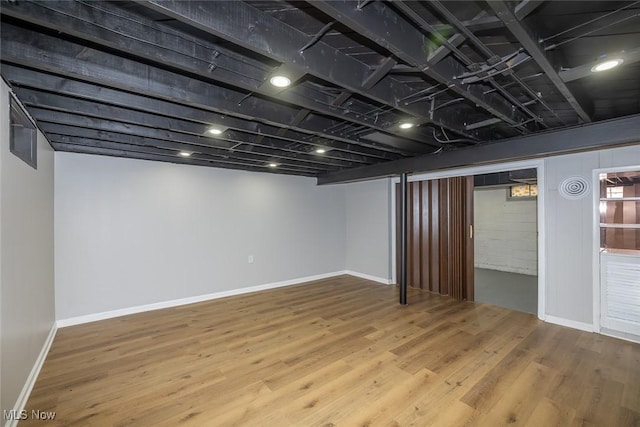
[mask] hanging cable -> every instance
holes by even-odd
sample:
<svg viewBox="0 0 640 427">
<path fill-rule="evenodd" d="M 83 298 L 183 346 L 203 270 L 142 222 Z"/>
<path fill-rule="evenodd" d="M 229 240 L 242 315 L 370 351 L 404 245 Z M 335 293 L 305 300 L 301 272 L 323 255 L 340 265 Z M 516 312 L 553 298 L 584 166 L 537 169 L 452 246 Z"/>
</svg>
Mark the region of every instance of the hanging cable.
<svg viewBox="0 0 640 427">
<path fill-rule="evenodd" d="M 552 44 L 544 48 L 545 52 L 546 51 L 552 50 L 558 47 L 571 42 L 579 39 L 583 37 L 597 32 L 604 29 L 634 18 L 640 17 L 640 12 L 635 14 L 627 17 L 622 18 L 618 20 L 601 27 L 592 30 L 581 34 L 572 38 L 563 41 L 556 44 Z"/>
<path fill-rule="evenodd" d="M 636 1 L 623 7 L 609 13 L 602 15 L 590 20 L 570 28 L 562 31 L 551 36 L 541 39 L 540 42 L 545 42 L 552 39 L 556 38 L 571 31 L 602 19 L 629 8 L 635 5 L 640 3 L 640 1 Z"/>
<path fill-rule="evenodd" d="M 462 142 L 469 142 L 474 144 L 477 142 L 470 139 L 463 138 L 450 140 L 446 134 L 446 133 L 442 127 L 440 128 L 443 134 L 446 139 L 443 140 L 439 138 L 436 134 L 435 129 L 432 129 L 433 136 L 435 140 L 439 143 L 444 144 L 448 144 Z"/>
</svg>

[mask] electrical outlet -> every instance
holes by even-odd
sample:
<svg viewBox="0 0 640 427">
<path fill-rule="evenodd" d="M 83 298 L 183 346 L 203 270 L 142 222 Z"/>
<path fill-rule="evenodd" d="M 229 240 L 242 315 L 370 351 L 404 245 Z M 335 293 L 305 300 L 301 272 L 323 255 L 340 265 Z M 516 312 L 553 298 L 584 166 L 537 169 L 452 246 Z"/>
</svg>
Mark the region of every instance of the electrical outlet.
<svg viewBox="0 0 640 427">
<path fill-rule="evenodd" d="M 248 263 L 250 263 L 250 264 L 254 262 L 254 257 L 253 255 L 249 255 L 248 258 Z"/>
</svg>

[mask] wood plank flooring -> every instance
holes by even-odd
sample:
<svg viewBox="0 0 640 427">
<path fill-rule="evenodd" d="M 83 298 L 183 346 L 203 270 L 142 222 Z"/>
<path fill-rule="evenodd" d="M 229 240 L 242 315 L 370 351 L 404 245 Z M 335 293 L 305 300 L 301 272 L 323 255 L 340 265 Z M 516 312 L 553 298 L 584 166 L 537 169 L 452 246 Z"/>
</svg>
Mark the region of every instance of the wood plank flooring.
<svg viewBox="0 0 640 427">
<path fill-rule="evenodd" d="M 290 426 L 498 426 L 502 425 L 545 426 L 640 426 L 640 345 L 540 322 L 532 315 L 477 303 L 464 302 L 410 288 L 410 306 L 397 305 L 397 288 L 346 276 L 306 284 L 150 312 L 60 329 L 25 409 L 56 412 L 55 421 L 24 420 L 19 426 Z"/>
</svg>

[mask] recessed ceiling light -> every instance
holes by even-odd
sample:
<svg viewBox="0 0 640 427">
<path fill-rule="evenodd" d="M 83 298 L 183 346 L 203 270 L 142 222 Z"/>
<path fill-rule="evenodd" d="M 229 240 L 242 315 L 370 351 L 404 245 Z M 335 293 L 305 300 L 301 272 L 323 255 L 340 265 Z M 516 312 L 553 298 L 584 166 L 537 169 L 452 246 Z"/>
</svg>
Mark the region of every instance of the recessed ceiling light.
<svg viewBox="0 0 640 427">
<path fill-rule="evenodd" d="M 616 67 L 622 64 L 623 60 L 619 58 L 615 58 L 617 59 L 612 59 L 606 60 L 597 64 L 591 68 L 592 73 L 593 72 L 600 72 L 608 70 Z"/>
<path fill-rule="evenodd" d="M 415 124 L 408 122 L 404 122 L 399 125 L 400 130 L 401 129 L 409 129 L 415 126 L 413 125 Z"/>
<path fill-rule="evenodd" d="M 224 132 L 220 129 L 216 128 L 209 128 L 207 132 L 214 135 L 219 135 L 223 133 Z"/>
<path fill-rule="evenodd" d="M 270 163 L 267 165 L 271 168 L 275 168 L 279 165 L 276 163 Z"/>
<path fill-rule="evenodd" d="M 316 153 L 321 154 L 326 153 L 326 149 L 322 148 L 317 148 L 315 151 Z"/>
<path fill-rule="evenodd" d="M 282 75 L 276 75 L 270 78 L 270 83 L 274 86 L 281 88 L 287 87 L 291 84 L 291 80 L 287 77 Z"/>
<path fill-rule="evenodd" d="M 182 152 L 179 152 L 179 155 L 183 157 L 189 157 L 193 154 L 192 153 L 184 151 L 180 151 Z"/>
</svg>

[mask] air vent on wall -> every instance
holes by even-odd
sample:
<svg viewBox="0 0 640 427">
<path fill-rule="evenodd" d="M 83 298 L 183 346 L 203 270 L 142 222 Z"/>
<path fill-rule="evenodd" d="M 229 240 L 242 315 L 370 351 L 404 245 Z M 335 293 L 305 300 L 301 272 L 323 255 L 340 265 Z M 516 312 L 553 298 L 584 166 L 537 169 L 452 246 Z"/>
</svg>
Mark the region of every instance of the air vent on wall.
<svg viewBox="0 0 640 427">
<path fill-rule="evenodd" d="M 579 176 L 574 176 L 566 178 L 562 181 L 559 187 L 559 191 L 562 197 L 566 199 L 579 199 L 585 197 L 589 193 L 590 189 L 590 185 L 588 180 L 583 177 Z"/>
</svg>

